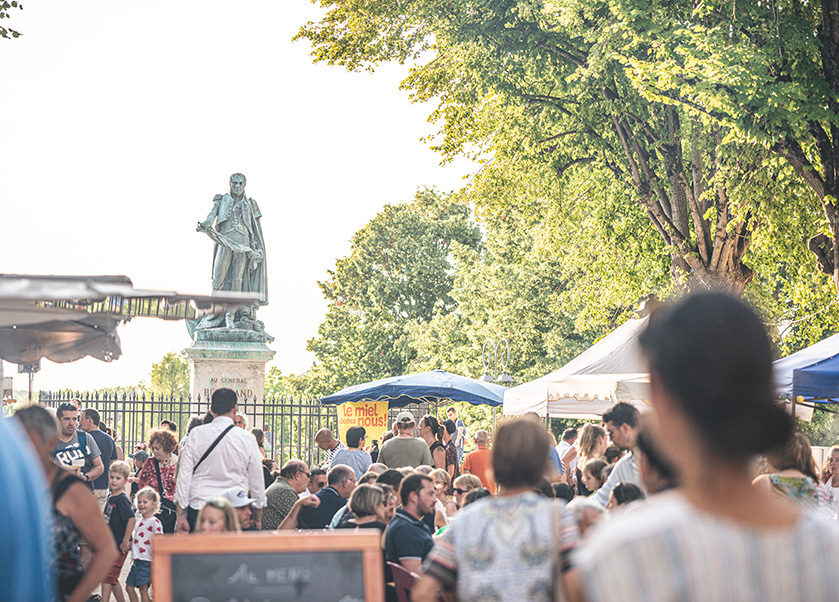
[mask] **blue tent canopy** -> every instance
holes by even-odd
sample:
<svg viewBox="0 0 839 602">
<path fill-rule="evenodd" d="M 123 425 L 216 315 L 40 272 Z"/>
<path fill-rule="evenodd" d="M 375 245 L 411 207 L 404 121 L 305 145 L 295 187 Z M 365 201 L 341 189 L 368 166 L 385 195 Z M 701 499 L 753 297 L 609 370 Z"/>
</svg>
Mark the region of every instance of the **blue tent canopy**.
<svg viewBox="0 0 839 602">
<path fill-rule="evenodd" d="M 502 405 L 505 387 L 450 373 L 443 370 L 434 370 L 427 372 L 391 377 L 348 387 L 321 399 L 321 405 L 336 405 L 348 402 L 371 401 L 388 401 L 389 408 L 402 407 L 411 404 L 424 403 L 437 403 L 447 399 L 457 402 L 465 402 L 475 405 L 484 404 L 496 407 Z"/>
<path fill-rule="evenodd" d="M 839 402 L 839 354 L 803 368 L 793 370 L 793 397 L 802 396 L 806 399 L 829 399 L 835 402 Z"/>
<path fill-rule="evenodd" d="M 805 400 L 833 402 L 839 402 L 839 333 L 784 358 L 775 361 L 773 367 L 776 387 L 780 398 L 795 399 L 801 396 Z"/>
</svg>

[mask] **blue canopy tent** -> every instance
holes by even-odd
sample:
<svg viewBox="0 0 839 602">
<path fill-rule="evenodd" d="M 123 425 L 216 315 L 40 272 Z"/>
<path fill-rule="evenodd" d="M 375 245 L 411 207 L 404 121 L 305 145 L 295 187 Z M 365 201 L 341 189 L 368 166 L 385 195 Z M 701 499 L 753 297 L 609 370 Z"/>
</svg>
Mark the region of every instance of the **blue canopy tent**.
<svg viewBox="0 0 839 602">
<path fill-rule="evenodd" d="M 839 403 L 839 354 L 807 367 L 794 370 L 792 395 L 796 398 L 800 396 L 807 400 L 829 401 L 835 403 Z"/>
<path fill-rule="evenodd" d="M 337 405 L 347 402 L 374 401 L 388 401 L 388 408 L 399 408 L 410 404 L 425 403 L 437 403 L 446 399 L 457 402 L 465 402 L 475 405 L 485 404 L 494 407 L 502 406 L 505 387 L 454 374 L 439 369 L 427 372 L 391 377 L 348 387 L 334 394 L 321 398 L 321 405 Z"/>
<path fill-rule="evenodd" d="M 793 405 L 801 405 L 802 401 L 814 404 L 834 404 L 839 403 L 839 334 L 827 338 L 796 353 L 776 361 L 773 366 L 776 386 L 780 397 L 789 399 Z M 824 405 L 820 405 L 818 409 L 827 409 Z M 805 407 L 811 408 L 816 406 L 804 404 Z"/>
</svg>

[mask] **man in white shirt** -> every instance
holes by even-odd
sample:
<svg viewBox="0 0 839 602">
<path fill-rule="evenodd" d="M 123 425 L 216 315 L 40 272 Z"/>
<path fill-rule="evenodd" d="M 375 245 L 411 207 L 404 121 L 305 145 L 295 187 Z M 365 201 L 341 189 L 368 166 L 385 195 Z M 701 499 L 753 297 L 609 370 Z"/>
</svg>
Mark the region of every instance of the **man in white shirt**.
<svg viewBox="0 0 839 602">
<path fill-rule="evenodd" d="M 619 449 L 629 451 L 616 464 L 608 479 L 594 495 L 594 499 L 605 507 L 612 489 L 620 483 L 625 482 L 633 483 L 644 491 L 644 486 L 641 478 L 640 471 L 635 462 L 632 451 L 635 446 L 639 427 L 639 412 L 633 405 L 623 402 L 619 402 L 603 414 L 602 420 L 611 440 Z"/>
<path fill-rule="evenodd" d="M 206 498 L 222 494 L 227 489 L 238 487 L 250 492 L 250 496 L 254 499 L 252 524 L 260 529 L 262 510 L 266 505 L 262 460 L 255 437 L 246 430 L 234 427 L 233 421 L 237 411 L 237 395 L 232 389 L 220 389 L 213 392 L 211 405 L 214 420 L 210 423 L 193 429 L 179 457 L 179 470 L 175 495 L 178 515 L 177 532 L 182 535 L 193 531 L 198 511 Z"/>
</svg>

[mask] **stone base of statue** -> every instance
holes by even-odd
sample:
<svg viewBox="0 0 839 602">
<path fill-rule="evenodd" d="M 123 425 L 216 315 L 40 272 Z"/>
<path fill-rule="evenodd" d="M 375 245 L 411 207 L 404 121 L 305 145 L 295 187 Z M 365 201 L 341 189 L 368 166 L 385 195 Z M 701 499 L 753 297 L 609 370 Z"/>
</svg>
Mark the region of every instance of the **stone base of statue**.
<svg viewBox="0 0 839 602">
<path fill-rule="evenodd" d="M 264 333 L 251 330 L 215 328 L 194 331 L 194 343 L 183 351 L 190 363 L 192 399 L 195 406 L 190 412 L 196 415 L 199 411 L 195 402 L 200 399 L 203 412 L 208 407 L 205 403 L 217 388 L 230 388 L 238 393 L 240 410 L 248 416 L 248 428 L 262 427 L 262 405 L 264 394 L 265 364 L 273 358 L 276 352 L 266 346 Z"/>
</svg>

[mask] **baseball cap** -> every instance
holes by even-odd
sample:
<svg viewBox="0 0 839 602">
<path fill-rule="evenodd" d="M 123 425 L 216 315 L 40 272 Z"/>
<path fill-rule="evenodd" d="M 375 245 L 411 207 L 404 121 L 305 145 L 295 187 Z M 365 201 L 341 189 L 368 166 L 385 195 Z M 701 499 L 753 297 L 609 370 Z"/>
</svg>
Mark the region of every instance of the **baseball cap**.
<svg viewBox="0 0 839 602">
<path fill-rule="evenodd" d="M 228 500 L 234 508 L 244 507 L 254 502 L 255 500 L 249 497 L 244 489 L 237 487 L 233 487 L 223 492 L 221 496 Z"/>
<path fill-rule="evenodd" d="M 456 424 L 452 421 L 452 420 L 448 419 L 443 423 L 449 435 L 450 435 L 454 434 L 457 430 Z"/>
<path fill-rule="evenodd" d="M 139 450 L 133 454 L 129 454 L 128 457 L 134 459 L 144 462 L 149 458 L 148 452 L 144 450 Z"/>
<path fill-rule="evenodd" d="M 415 423 L 415 418 L 410 412 L 404 411 L 398 414 L 396 418 L 396 422 L 406 424 L 411 423 Z"/>
</svg>

